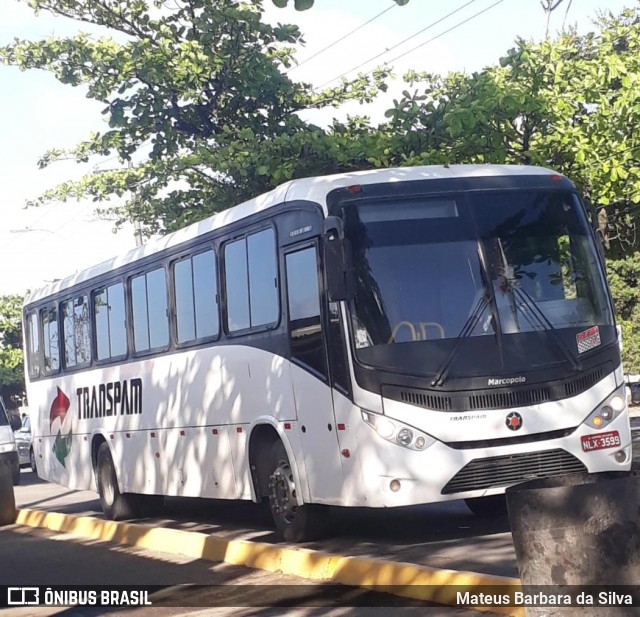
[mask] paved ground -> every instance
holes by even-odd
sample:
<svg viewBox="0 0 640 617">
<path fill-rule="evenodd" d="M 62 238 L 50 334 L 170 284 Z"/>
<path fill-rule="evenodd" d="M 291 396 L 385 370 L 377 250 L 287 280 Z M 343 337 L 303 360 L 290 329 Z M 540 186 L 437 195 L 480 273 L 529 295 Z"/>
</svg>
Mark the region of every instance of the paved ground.
<svg viewBox="0 0 640 617">
<path fill-rule="evenodd" d="M 328 586 L 291 576 L 200 560 L 102 542 L 80 540 L 66 535 L 16 526 L 0 528 L 0 582 L 9 585 L 163 585 L 168 587 L 161 598 L 153 597 L 154 607 L 119 611 L 85 608 L 72 609 L 58 608 L 31 609 L 23 608 L 3 609 L 3 617 L 20 617 L 62 614 L 66 617 L 99 615 L 108 613 L 141 617 L 172 615 L 258 616 L 263 617 L 285 613 L 300 617 L 319 615 L 386 615 L 391 610 L 409 615 L 424 615 L 428 617 L 480 617 L 478 612 L 411 601 L 390 594 L 374 593 L 357 588 L 335 585 Z M 179 590 L 173 587 L 178 584 L 188 584 Z"/>
<path fill-rule="evenodd" d="M 302 546 L 333 553 L 360 556 L 374 556 L 456 570 L 468 570 L 517 578 L 518 572 L 508 520 L 504 517 L 491 520 L 483 520 L 472 514 L 461 501 L 443 504 L 386 510 L 356 509 L 336 509 L 332 511 L 333 530 L 330 539 Z M 168 499 L 162 518 L 144 520 L 150 524 L 214 534 L 227 539 L 252 539 L 264 542 L 277 542 L 268 509 L 252 503 L 194 499 Z M 62 487 L 42 482 L 32 473 L 23 472 L 23 484 L 15 488 L 17 507 L 35 508 L 74 514 L 85 514 L 102 517 L 100 506 L 95 493 L 70 491 Z"/>
</svg>

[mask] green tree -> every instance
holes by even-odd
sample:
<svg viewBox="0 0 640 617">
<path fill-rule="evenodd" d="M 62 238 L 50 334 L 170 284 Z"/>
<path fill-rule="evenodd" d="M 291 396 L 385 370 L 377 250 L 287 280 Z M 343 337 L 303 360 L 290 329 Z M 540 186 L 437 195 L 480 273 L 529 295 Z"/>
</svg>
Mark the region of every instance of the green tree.
<svg viewBox="0 0 640 617">
<path fill-rule="evenodd" d="M 626 258 L 608 261 L 607 266 L 609 282 L 616 310 L 617 318 L 622 330 L 623 351 L 622 353 L 624 370 L 628 373 L 640 374 L 640 253 L 636 252 Z"/>
<path fill-rule="evenodd" d="M 299 111 L 337 105 L 346 100 L 370 101 L 384 84 L 388 69 L 315 93 L 308 84 L 291 82 L 284 71 L 292 65 L 293 45 L 302 41 L 296 25 L 268 25 L 262 22 L 262 0 L 175 0 L 170 3 L 146 0 L 28 0 L 35 11 L 45 11 L 98 27 L 94 33 L 35 41 L 17 40 L 0 48 L 0 62 L 26 69 L 42 69 L 52 72 L 61 83 L 86 86 L 88 97 L 103 102 L 108 128 L 92 134 L 70 151 L 53 150 L 42 157 L 41 167 L 67 157 L 84 163 L 92 157 L 120 157 L 121 168 L 91 172 L 78 181 L 66 182 L 42 195 L 33 203 L 89 197 L 99 202 L 118 196 L 126 201 L 118 211 L 122 218 L 141 222 L 149 233 L 171 231 L 261 193 L 292 177 L 340 168 L 315 156 L 333 152 L 333 134 L 300 120 Z M 271 156 L 280 157 L 274 166 Z M 106 31 L 112 36 L 95 36 Z"/>
<path fill-rule="evenodd" d="M 24 368 L 22 346 L 22 308 L 23 298 L 18 295 L 0 296 L 0 394 L 9 408 L 13 409 L 19 406 L 25 395 Z"/>
<path fill-rule="evenodd" d="M 307 10 L 313 7 L 315 0 L 294 0 L 294 6 L 296 10 L 302 11 Z M 290 0 L 272 0 L 273 4 L 279 8 L 283 8 L 287 6 Z M 393 0 L 397 5 L 402 6 L 406 5 L 410 0 Z"/>
<path fill-rule="evenodd" d="M 492 66 L 471 75 L 452 73 L 445 76 L 412 72 L 405 77 L 409 87 L 388 113 L 390 121 L 371 153 L 371 163 L 377 165 L 404 165 L 438 163 L 516 163 L 541 165 L 557 169 L 572 179 L 603 213 L 608 247 L 611 255 L 620 255 L 637 248 L 637 221 L 640 199 L 640 138 L 635 128 L 640 122 L 640 13 L 640 9 L 627 9 L 620 16 L 602 15 L 597 22 L 597 32 L 582 36 L 568 32 L 555 40 L 536 43 L 519 40 L 497 66 Z"/>
</svg>

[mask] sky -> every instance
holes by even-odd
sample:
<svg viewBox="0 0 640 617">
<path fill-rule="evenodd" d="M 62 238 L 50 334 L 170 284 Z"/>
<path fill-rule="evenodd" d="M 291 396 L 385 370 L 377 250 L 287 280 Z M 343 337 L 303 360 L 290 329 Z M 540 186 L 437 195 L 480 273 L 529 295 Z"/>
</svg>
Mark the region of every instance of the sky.
<svg viewBox="0 0 640 617">
<path fill-rule="evenodd" d="M 25 292 L 121 253 L 136 246 L 131 224 L 113 234 L 114 222 L 100 219 L 95 212 L 96 205 L 92 201 L 59 203 L 37 208 L 25 208 L 25 202 L 59 183 L 76 178 L 92 168 L 107 169 L 118 161 L 93 161 L 84 167 L 72 162 L 58 162 L 41 171 L 36 162 L 48 149 L 71 147 L 94 131 L 104 129 L 103 105 L 85 97 L 85 90 L 59 84 L 52 75 L 41 71 L 22 71 L 0 65 L 0 278 L 0 295 Z M 288 72 L 292 79 L 309 82 L 318 87 L 379 54 L 378 58 L 346 76 L 354 76 L 389 61 L 399 77 L 409 68 L 428 72 L 475 71 L 498 61 L 519 37 L 541 41 L 544 35 L 544 16 L 539 0 L 410 0 L 406 6 L 398 7 L 390 0 L 316 0 L 313 9 L 303 12 L 272 7 L 271 0 L 265 0 L 266 18 L 269 22 L 298 23 L 307 44 L 297 55 L 300 66 Z M 87 30 L 89 26 L 42 12 L 37 18 L 23 0 L 0 0 L 0 46 L 18 38 L 34 40 L 51 36 L 69 36 Z M 591 21 L 598 11 L 610 10 L 617 14 L 623 7 L 635 5 L 635 0 L 572 0 L 565 24 L 576 25 L 581 34 L 593 29 Z M 365 107 L 353 103 L 340 111 L 324 110 L 309 118 L 318 123 L 329 122 L 332 114 L 364 114 L 380 120 L 389 105 L 388 97 Z M 313 59 L 306 59 L 389 7 L 393 8 L 349 37 Z M 561 28 L 569 0 L 565 1 L 553 14 L 550 29 L 551 36 Z M 389 98 L 403 90 L 400 80 L 390 88 Z M 460 7 L 465 7 L 432 27 L 427 27 Z M 413 38 L 400 46 L 399 42 L 415 34 Z"/>
</svg>

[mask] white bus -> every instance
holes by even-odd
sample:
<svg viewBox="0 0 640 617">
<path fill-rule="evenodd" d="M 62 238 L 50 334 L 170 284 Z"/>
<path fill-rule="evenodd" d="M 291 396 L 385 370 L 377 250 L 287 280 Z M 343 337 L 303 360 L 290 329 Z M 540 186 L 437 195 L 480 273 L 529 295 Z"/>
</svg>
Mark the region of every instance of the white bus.
<svg viewBox="0 0 640 617">
<path fill-rule="evenodd" d="M 390 169 L 295 180 L 259 197 L 30 294 L 24 308 L 29 403 L 33 411 L 34 448 L 39 476 L 75 489 L 97 489 L 106 518 L 121 519 L 151 513 L 166 495 L 268 501 L 277 527 L 286 540 L 315 538 L 325 530 L 327 506 L 390 507 L 463 499 L 476 514 L 494 510 L 507 486 L 527 479 L 566 473 L 630 470 L 631 438 L 614 316 L 600 252 L 588 213 L 570 181 L 554 172 L 536 167 L 487 165 Z"/>
</svg>

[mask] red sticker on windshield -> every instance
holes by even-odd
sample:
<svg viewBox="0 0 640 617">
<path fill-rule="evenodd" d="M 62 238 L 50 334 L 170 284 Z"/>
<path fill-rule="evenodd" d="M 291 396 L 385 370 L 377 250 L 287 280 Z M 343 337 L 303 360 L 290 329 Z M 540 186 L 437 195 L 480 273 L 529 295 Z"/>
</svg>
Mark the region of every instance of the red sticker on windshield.
<svg viewBox="0 0 640 617">
<path fill-rule="evenodd" d="M 591 328 L 576 335 L 578 353 L 583 353 L 600 345 L 601 342 L 598 325 Z"/>
</svg>

